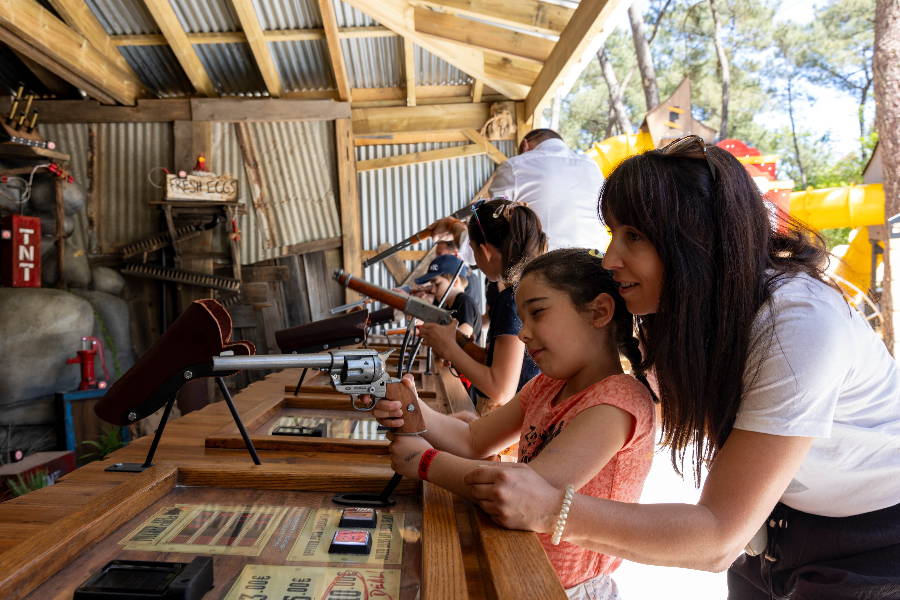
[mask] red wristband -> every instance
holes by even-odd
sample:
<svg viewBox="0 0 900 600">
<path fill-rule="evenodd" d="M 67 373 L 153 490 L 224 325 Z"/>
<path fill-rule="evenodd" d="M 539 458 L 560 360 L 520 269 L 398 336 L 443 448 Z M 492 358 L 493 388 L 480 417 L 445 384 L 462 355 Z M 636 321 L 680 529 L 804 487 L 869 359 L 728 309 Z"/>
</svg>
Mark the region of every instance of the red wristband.
<svg viewBox="0 0 900 600">
<path fill-rule="evenodd" d="M 432 448 L 425 452 L 420 460 L 418 471 L 418 475 L 421 480 L 426 481 L 428 480 L 427 474 L 430 466 L 434 458 L 440 451 Z"/>
</svg>

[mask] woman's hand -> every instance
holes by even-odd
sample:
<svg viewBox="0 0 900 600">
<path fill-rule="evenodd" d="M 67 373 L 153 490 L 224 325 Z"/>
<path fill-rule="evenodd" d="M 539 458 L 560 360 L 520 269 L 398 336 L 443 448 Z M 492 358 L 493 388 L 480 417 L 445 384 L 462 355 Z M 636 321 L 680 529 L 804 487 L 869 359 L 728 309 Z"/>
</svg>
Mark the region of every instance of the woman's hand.
<svg viewBox="0 0 900 600">
<path fill-rule="evenodd" d="M 490 515 L 493 521 L 505 528 L 534 531 L 540 533 L 551 533 L 555 527 L 564 497 L 564 491 L 556 489 L 527 465 L 515 463 L 497 463 L 497 466 L 480 466 L 466 474 L 464 478 L 465 484 L 471 486 L 471 493 L 483 510 Z"/>
<path fill-rule="evenodd" d="M 423 324 L 419 330 L 420 337 L 424 340 L 424 344 L 433 348 L 434 352 L 443 357 L 448 355 L 451 348 L 456 345 L 456 332 L 459 324 L 457 320 L 453 319 L 448 325 L 441 325 L 433 323 L 429 323 Z"/>
<path fill-rule="evenodd" d="M 416 435 L 396 435 L 389 432 L 385 437 L 391 441 L 389 448 L 391 459 L 391 466 L 396 473 L 419 481 L 418 469 L 422 454 L 433 447 L 428 442 Z"/>
</svg>

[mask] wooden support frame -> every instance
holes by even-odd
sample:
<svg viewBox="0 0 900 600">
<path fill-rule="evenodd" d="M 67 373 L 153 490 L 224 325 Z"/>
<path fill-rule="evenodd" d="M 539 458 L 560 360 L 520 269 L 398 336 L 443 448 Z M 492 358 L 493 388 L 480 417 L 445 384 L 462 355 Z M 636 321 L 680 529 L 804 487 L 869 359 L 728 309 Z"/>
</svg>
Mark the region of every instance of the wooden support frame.
<svg viewBox="0 0 900 600">
<path fill-rule="evenodd" d="M 240 147 L 245 168 L 248 176 L 255 213 L 265 239 L 267 248 L 274 248 L 277 244 L 274 229 L 274 224 L 268 210 L 268 200 L 269 196 L 266 184 L 259 167 L 258 156 L 252 134 L 247 123 L 234 123 L 235 131 Z"/>
<path fill-rule="evenodd" d="M 251 0 L 232 0 L 232 4 L 240 22 L 250 48 L 264 81 L 269 95 L 273 97 L 280 97 L 284 95 L 284 89 L 275 64 L 268 47 L 266 38 Z"/>
<path fill-rule="evenodd" d="M 403 41 L 405 67 L 406 75 L 406 84 L 407 106 L 417 106 L 416 89 L 416 75 L 414 43 L 408 39 L 404 38 Z"/>
<path fill-rule="evenodd" d="M 600 34 L 615 11 L 624 0 L 583 0 L 573 14 L 553 50 L 534 82 L 525 100 L 525 115 L 534 115 L 547 105 L 573 66 L 580 58 L 596 36 Z"/>
<path fill-rule="evenodd" d="M 506 0 L 418 0 L 421 4 L 434 7 L 448 13 L 464 15 L 492 21 L 498 23 L 531 30 L 544 34 L 558 35 L 562 33 L 575 11 L 572 9 L 540 0 L 517 0 L 513 3 Z"/>
<path fill-rule="evenodd" d="M 358 277 L 363 275 L 362 258 L 362 238 L 361 215 L 358 187 L 358 168 L 353 140 L 353 122 L 349 117 L 335 120 L 335 129 L 337 156 L 340 216 L 341 220 L 343 269 L 347 272 Z M 345 301 L 350 302 L 355 299 L 355 294 L 348 287 L 345 291 Z"/>
<path fill-rule="evenodd" d="M 218 95 L 213 84 L 185 32 L 168 0 L 145 0 L 145 4 L 193 86 L 199 94 L 210 97 L 214 97 Z"/>
<path fill-rule="evenodd" d="M 362 172 L 400 166 L 405 166 L 449 159 L 480 155 L 490 153 L 483 146 L 476 144 L 468 144 L 468 145 L 406 154 L 362 161 L 357 164 L 357 171 Z"/>
<path fill-rule="evenodd" d="M 310 28 L 306 29 L 282 30 L 264 30 L 261 35 L 266 42 L 291 41 L 309 41 L 326 39 L 325 29 L 321 28 Z M 232 32 L 188 33 L 187 36 L 192 44 L 207 43 L 245 43 L 249 40 L 244 31 Z M 131 34 L 109 36 L 113 44 L 117 46 L 136 46 L 169 45 L 163 34 Z M 383 26 L 370 26 L 368 27 L 344 27 L 338 28 L 338 39 L 397 37 L 396 33 Z"/>
<path fill-rule="evenodd" d="M 471 20 L 417 6 L 415 10 L 415 27 L 418 32 L 463 46 L 540 65 L 544 63 L 552 52 L 555 42 L 545 38 Z"/>
<path fill-rule="evenodd" d="M 446 132 L 458 132 L 464 129 L 480 129 L 490 117 L 490 103 L 484 102 L 478 104 L 468 102 L 457 104 L 446 104 L 410 107 L 371 108 L 351 109 L 354 125 L 354 134 L 360 136 L 386 134 L 391 135 L 407 133 Z M 514 106 L 510 103 L 509 107 L 512 114 Z"/>
<path fill-rule="evenodd" d="M 485 149 L 488 155 L 494 163 L 499 165 L 507 160 L 507 157 L 500 151 L 488 140 L 482 136 L 480 132 L 474 129 L 465 129 L 461 131 L 472 143 Z"/>
<path fill-rule="evenodd" d="M 339 96 L 341 101 L 350 101 L 351 95 L 349 78 L 340 41 L 333 0 L 318 0 L 319 7 L 323 22 L 323 27 Z"/>
<path fill-rule="evenodd" d="M 148 91 L 133 73 L 126 73 L 86 39 L 33 0 L 6 0 L 0 4 L 0 41 L 4 42 L 62 78 L 83 89 L 100 100 L 134 105 L 136 99 L 147 95 Z"/>
</svg>

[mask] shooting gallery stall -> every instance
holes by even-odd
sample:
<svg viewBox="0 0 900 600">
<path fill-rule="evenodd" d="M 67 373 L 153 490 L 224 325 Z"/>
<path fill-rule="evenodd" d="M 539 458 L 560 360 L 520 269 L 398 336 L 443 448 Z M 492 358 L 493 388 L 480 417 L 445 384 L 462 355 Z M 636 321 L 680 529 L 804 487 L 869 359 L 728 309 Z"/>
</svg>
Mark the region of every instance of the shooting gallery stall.
<svg viewBox="0 0 900 600">
<path fill-rule="evenodd" d="M 385 374 L 412 373 L 420 401 L 446 414 L 473 409 L 460 380 L 421 349 L 407 326 L 410 314 L 426 322 L 448 322 L 446 310 L 403 300 L 392 289 L 410 284 L 436 256 L 428 224 L 459 211 L 487 191 L 495 167 L 510 157 L 565 80 L 583 66 L 582 56 L 624 1 L 581 0 L 576 9 L 540 0 L 515 1 L 321 0 L 49 0 L 4 0 L 0 5 L 0 295 L 0 438 L 0 465 L 25 458 L 17 486 L 0 484 L 0 598 L 95 598 L 118 585 L 125 597 L 234 598 L 563 598 L 563 591 L 534 534 L 499 529 L 480 511 L 434 486 L 392 478 L 383 431 L 355 398 Z M 212 352 L 178 324 L 201 307 L 217 317 L 222 345 Z M 361 328 L 342 329 L 329 320 L 357 304 L 366 316 Z M 339 494 L 376 497 L 367 507 L 335 503 Z M 481 274 L 469 274 L 470 285 L 483 286 Z"/>
</svg>

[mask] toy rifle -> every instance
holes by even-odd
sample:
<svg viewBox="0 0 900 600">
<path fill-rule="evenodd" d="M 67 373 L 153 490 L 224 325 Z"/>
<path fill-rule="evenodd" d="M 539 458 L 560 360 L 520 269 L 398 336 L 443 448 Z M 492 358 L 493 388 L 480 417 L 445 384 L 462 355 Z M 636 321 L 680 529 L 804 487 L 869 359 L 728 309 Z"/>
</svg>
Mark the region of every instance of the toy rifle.
<svg viewBox="0 0 900 600">
<path fill-rule="evenodd" d="M 437 307 L 415 296 L 401 294 L 352 276 L 341 269 L 336 269 L 333 278 L 344 287 L 358 292 L 426 323 L 437 323 L 443 325 L 449 324 L 452 319 L 451 311 Z M 476 344 L 474 338 L 456 330 L 456 342 L 470 357 L 483 365 L 486 361 L 486 355 L 485 350 Z"/>
<path fill-rule="evenodd" d="M 412 236 L 400 242 L 371 258 L 362 262 L 364 268 L 374 265 L 412 245 L 420 243 L 431 239 L 434 230 L 430 228 L 425 228 Z M 471 215 L 471 209 L 470 205 L 466 205 L 448 216 L 462 220 Z"/>
</svg>

